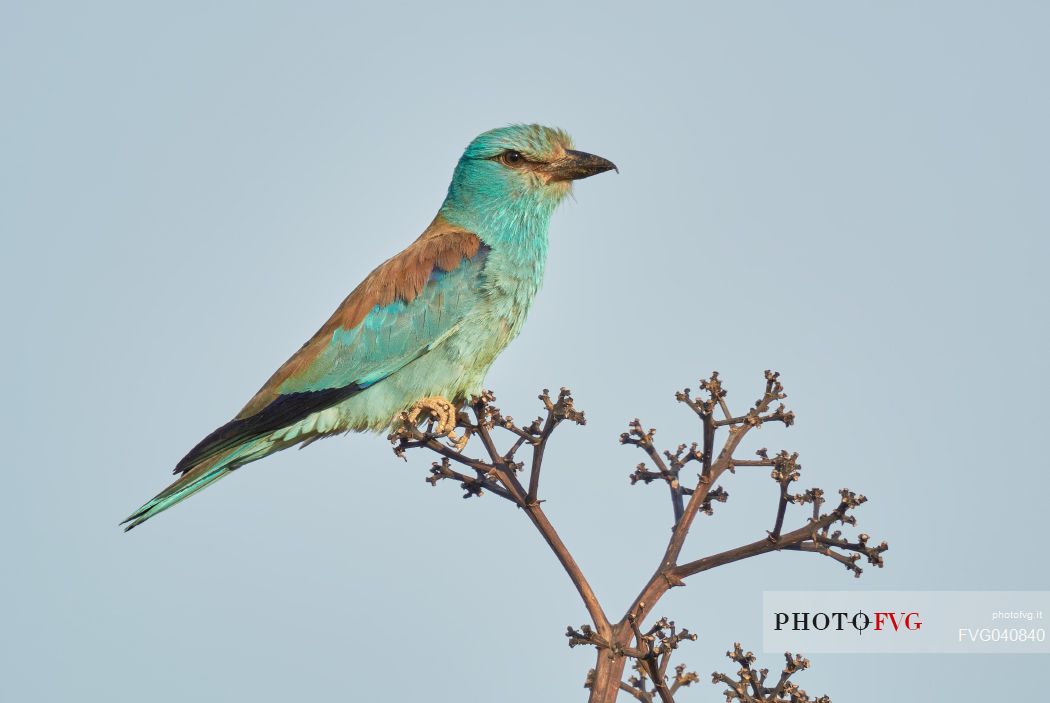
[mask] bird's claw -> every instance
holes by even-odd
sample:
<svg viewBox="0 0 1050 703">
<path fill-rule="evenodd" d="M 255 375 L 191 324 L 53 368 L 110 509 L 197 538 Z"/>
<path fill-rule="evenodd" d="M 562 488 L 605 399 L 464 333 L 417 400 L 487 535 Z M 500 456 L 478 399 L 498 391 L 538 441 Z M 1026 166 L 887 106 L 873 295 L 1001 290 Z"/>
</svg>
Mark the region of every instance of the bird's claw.
<svg viewBox="0 0 1050 703">
<path fill-rule="evenodd" d="M 466 447 L 472 431 L 468 428 L 466 428 L 462 437 L 456 435 L 455 432 L 450 432 L 447 436 L 449 442 L 449 446 L 457 452 L 462 452 Z"/>
<path fill-rule="evenodd" d="M 459 452 L 465 448 L 470 434 L 468 429 L 461 438 L 455 432 L 457 422 L 458 408 L 445 398 L 440 396 L 433 396 L 420 399 L 407 411 L 406 417 L 408 422 L 415 425 L 419 424 L 421 417 L 424 413 L 434 420 L 434 427 L 430 430 L 433 434 L 447 438 L 452 448 Z"/>
</svg>

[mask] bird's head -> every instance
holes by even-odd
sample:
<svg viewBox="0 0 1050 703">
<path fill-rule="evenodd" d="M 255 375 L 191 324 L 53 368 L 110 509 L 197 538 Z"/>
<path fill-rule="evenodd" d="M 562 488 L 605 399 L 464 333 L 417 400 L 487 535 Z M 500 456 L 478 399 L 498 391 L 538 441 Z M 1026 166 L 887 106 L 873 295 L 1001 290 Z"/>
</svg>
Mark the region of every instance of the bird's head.
<svg viewBox="0 0 1050 703">
<path fill-rule="evenodd" d="M 615 164 L 601 157 L 574 150 L 570 135 L 559 129 L 534 124 L 530 125 L 512 125 L 483 133 L 472 141 L 457 164 L 442 213 L 449 220 L 467 227 L 478 226 L 478 219 L 503 221 L 533 216 L 548 217 L 557 205 L 571 190 L 572 182 L 616 168 Z"/>
</svg>

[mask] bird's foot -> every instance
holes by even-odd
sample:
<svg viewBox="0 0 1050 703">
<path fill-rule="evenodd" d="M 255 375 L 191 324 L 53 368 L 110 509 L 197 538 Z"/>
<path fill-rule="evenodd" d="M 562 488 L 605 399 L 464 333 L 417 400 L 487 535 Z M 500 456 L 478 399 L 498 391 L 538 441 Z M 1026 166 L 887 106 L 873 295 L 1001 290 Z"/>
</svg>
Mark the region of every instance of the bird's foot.
<svg viewBox="0 0 1050 703">
<path fill-rule="evenodd" d="M 457 422 L 458 408 L 443 396 L 431 396 L 419 400 L 408 410 L 406 416 L 409 423 L 418 425 L 424 413 L 430 417 L 434 427 L 427 429 L 434 434 L 448 438 L 451 447 L 458 452 L 464 449 L 469 439 L 470 431 L 466 430 L 461 438 L 455 432 Z"/>
<path fill-rule="evenodd" d="M 468 444 L 469 438 L 472 433 L 470 429 L 466 428 L 462 436 L 457 436 L 454 431 L 448 434 L 449 446 L 457 452 L 462 452 Z"/>
</svg>

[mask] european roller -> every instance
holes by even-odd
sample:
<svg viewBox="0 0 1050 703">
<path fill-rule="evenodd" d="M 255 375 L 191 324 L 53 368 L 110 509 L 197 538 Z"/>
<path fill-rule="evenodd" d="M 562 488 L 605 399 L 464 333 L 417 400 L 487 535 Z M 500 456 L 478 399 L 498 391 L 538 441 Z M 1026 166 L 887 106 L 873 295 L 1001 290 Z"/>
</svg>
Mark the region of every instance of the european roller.
<svg viewBox="0 0 1050 703">
<path fill-rule="evenodd" d="M 542 282 L 548 249 L 548 228 L 553 211 L 571 190 L 572 182 L 616 168 L 605 158 L 575 150 L 566 132 L 538 125 L 514 125 L 485 132 L 471 142 L 456 165 L 445 199 L 433 221 L 411 245 L 372 271 L 343 301 L 323 326 L 271 376 L 235 417 L 202 439 L 174 468 L 178 479 L 124 520 L 129 530 L 245 465 L 284 449 L 346 431 L 383 431 L 393 427 L 407 410 L 415 420 L 422 409 L 435 416 L 446 435 L 454 426 L 455 408 L 481 391 L 485 375 L 498 355 L 518 333 Z"/>
</svg>

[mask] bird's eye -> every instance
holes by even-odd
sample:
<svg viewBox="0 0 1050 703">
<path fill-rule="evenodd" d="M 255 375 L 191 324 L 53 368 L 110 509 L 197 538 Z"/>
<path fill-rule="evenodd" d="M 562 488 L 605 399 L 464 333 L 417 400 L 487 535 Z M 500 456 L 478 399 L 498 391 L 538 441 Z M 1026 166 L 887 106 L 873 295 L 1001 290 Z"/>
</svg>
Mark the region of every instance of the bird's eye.
<svg viewBox="0 0 1050 703">
<path fill-rule="evenodd" d="M 500 159 L 505 165 L 512 167 L 521 166 L 525 161 L 525 157 L 519 152 L 511 150 L 501 154 Z"/>
</svg>

